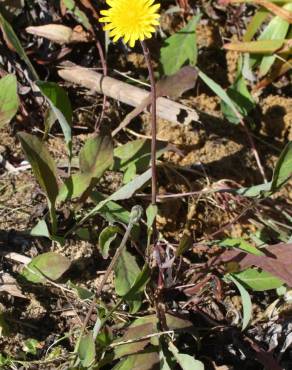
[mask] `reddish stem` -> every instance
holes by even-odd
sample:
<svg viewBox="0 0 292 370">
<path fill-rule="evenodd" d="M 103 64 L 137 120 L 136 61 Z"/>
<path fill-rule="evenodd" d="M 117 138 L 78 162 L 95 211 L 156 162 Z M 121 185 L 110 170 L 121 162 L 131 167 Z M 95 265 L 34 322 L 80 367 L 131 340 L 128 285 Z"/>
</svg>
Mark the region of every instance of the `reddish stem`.
<svg viewBox="0 0 292 370">
<path fill-rule="evenodd" d="M 141 46 L 142 44 L 143 51 L 147 65 L 151 86 L 151 113 L 152 117 L 151 122 L 151 134 L 152 138 L 151 147 L 151 158 L 152 180 L 152 186 L 151 201 L 152 205 L 156 205 L 157 199 L 157 175 L 156 160 L 157 138 L 156 140 L 157 132 L 156 107 L 156 87 L 153 69 L 151 61 L 150 53 L 145 41 L 141 41 Z"/>
</svg>

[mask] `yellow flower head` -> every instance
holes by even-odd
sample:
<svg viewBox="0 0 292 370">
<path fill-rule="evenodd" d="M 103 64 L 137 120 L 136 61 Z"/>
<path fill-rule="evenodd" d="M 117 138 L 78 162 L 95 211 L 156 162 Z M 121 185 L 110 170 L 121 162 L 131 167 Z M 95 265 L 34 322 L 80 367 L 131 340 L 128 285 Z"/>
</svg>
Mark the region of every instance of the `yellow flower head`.
<svg viewBox="0 0 292 370">
<path fill-rule="evenodd" d="M 109 30 L 114 42 L 121 38 L 132 47 L 134 47 L 136 40 L 143 40 L 146 38 L 151 38 L 151 34 L 155 31 L 155 26 L 159 24 L 158 20 L 159 16 L 157 12 L 160 6 L 159 4 L 153 4 L 155 0 L 106 0 L 107 4 L 111 7 L 107 10 L 100 11 L 104 17 L 100 18 L 100 22 L 108 23 L 104 26 L 104 30 Z"/>
</svg>

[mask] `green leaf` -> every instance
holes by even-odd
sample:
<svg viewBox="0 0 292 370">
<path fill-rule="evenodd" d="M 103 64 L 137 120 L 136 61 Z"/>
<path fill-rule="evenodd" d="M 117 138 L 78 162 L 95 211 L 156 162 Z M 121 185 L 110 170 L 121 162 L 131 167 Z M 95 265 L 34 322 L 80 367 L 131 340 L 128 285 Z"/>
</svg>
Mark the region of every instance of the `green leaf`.
<svg viewBox="0 0 292 370">
<path fill-rule="evenodd" d="M 120 231 L 120 228 L 116 226 L 109 226 L 102 230 L 102 231 L 99 236 L 99 239 L 98 246 L 104 259 L 107 259 L 109 254 L 109 249 L 111 244 L 115 239 L 117 235 Z"/>
<path fill-rule="evenodd" d="M 83 367 L 86 368 L 90 367 L 94 363 L 96 354 L 95 345 L 93 337 L 91 333 L 89 333 L 81 338 L 80 343 L 78 349 L 78 356 Z"/>
<path fill-rule="evenodd" d="M 242 59 L 240 59 L 239 66 L 238 75 L 234 84 L 230 86 L 227 90 L 227 94 L 233 102 L 236 109 L 240 114 L 241 116 L 246 117 L 251 110 L 255 107 L 255 103 L 253 98 L 248 89 L 244 78 L 242 75 L 242 65 L 243 67 Z M 240 122 L 240 119 L 232 107 L 223 101 L 221 101 L 221 106 L 222 112 L 229 122 L 237 124 Z"/>
<path fill-rule="evenodd" d="M 226 278 L 230 280 L 235 284 L 239 291 L 241 296 L 243 309 L 243 315 L 242 330 L 245 330 L 249 323 L 251 319 L 252 315 L 252 304 L 250 296 L 246 289 L 244 287 L 237 279 L 234 274 L 229 274 Z"/>
<path fill-rule="evenodd" d="M 94 297 L 94 293 L 82 287 L 78 286 L 77 285 L 73 283 L 69 280 L 67 283 L 69 287 L 69 288 L 73 289 L 81 300 L 85 300 L 92 299 Z"/>
<path fill-rule="evenodd" d="M 61 88 L 58 84 L 52 82 L 48 82 L 38 81 L 37 85 L 42 93 L 46 98 L 50 106 L 53 113 L 59 122 L 64 135 L 70 158 L 72 154 L 72 132 L 71 128 L 72 120 L 72 110 L 70 101 L 67 94 L 65 90 Z"/>
<path fill-rule="evenodd" d="M 88 139 L 85 143 L 83 147 L 80 152 L 79 159 L 80 168 L 81 172 L 86 174 L 93 178 L 99 178 L 103 175 L 104 171 L 112 165 L 113 161 L 113 144 L 111 136 L 107 134 L 101 134 Z"/>
<path fill-rule="evenodd" d="M 214 93 L 229 107 L 236 117 L 240 119 L 242 117 L 233 101 L 226 92 L 221 87 L 221 86 L 214 81 L 201 71 L 199 71 L 199 76 Z"/>
<path fill-rule="evenodd" d="M 50 238 L 50 233 L 48 227 L 48 226 L 45 220 L 41 220 L 31 229 L 30 234 L 30 235 L 35 236 L 43 236 L 47 238 Z"/>
<path fill-rule="evenodd" d="M 0 129 L 4 125 L 9 123 L 12 118 L 14 117 L 17 112 L 19 105 L 19 100 L 17 92 L 17 80 L 15 76 L 10 74 L 0 79 Z"/>
<path fill-rule="evenodd" d="M 36 355 L 37 353 L 38 348 L 41 348 L 39 341 L 33 338 L 30 338 L 24 341 L 24 351 L 33 355 Z"/>
<path fill-rule="evenodd" d="M 127 199 L 131 198 L 137 190 L 138 190 L 148 181 L 149 181 L 152 176 L 152 173 L 150 168 L 149 170 L 138 176 L 137 176 L 130 182 L 124 186 L 122 187 L 109 197 L 108 200 L 113 200 L 115 201 Z"/>
<path fill-rule="evenodd" d="M 29 264 L 25 266 L 21 274 L 25 278 L 29 281 L 36 283 L 41 283 L 45 282 L 47 278 L 54 281 L 59 279 L 69 268 L 71 264 L 70 260 L 66 257 L 61 255 L 54 252 L 48 252 L 34 257 Z"/>
<path fill-rule="evenodd" d="M 1 353 L 0 354 L 0 366 L 3 366 L 2 368 L 4 369 L 8 367 L 4 367 L 4 366 L 8 366 L 10 365 L 14 366 L 13 363 L 13 361 L 8 357 L 7 357 Z M 0 338 L 1 336 L 1 315 L 0 317 Z"/>
<path fill-rule="evenodd" d="M 48 98 L 53 105 L 61 111 L 66 120 L 69 126 L 70 125 L 71 127 L 72 121 L 72 117 L 73 115 L 71 103 L 68 96 L 67 92 L 61 87 L 56 83 L 52 82 L 37 81 L 37 85 L 41 90 L 44 95 Z"/>
<path fill-rule="evenodd" d="M 138 275 L 135 280 L 134 283 L 131 288 L 124 297 L 124 299 L 128 304 L 130 308 L 130 314 L 134 314 L 138 311 L 141 306 L 142 300 L 141 301 L 141 296 L 150 278 L 150 270 L 149 266 L 145 263 L 142 270 Z"/>
<path fill-rule="evenodd" d="M 157 326 L 158 324 L 158 320 L 155 314 L 143 316 L 137 319 L 129 326 L 128 326 L 126 331 L 122 338 L 122 341 L 133 340 L 153 334 L 158 332 Z M 159 345 L 158 337 L 154 337 L 150 338 L 146 338 L 146 339 L 130 343 L 126 343 L 119 346 L 115 347 L 114 352 L 114 360 L 130 354 L 134 354 L 143 350 L 147 345 L 151 344 L 155 346 Z M 180 317 L 166 313 L 166 322 L 169 330 L 178 330 L 181 332 L 187 332 L 193 328 L 193 324 L 189 321 Z M 117 341 L 121 341 L 119 338 Z"/>
<path fill-rule="evenodd" d="M 87 219 L 95 214 L 101 210 L 108 202 L 122 200 L 131 198 L 138 189 L 139 189 L 149 181 L 152 175 L 151 169 L 150 169 L 145 172 L 137 177 L 127 184 L 123 186 L 118 190 L 107 198 L 100 202 L 85 216 L 83 218 L 80 222 L 80 224 L 86 221 Z"/>
<path fill-rule="evenodd" d="M 122 360 L 115 366 L 111 369 L 114 370 L 152 370 L 156 369 L 159 364 L 159 356 L 156 350 L 156 348 L 152 347 L 151 346 L 148 350 L 140 353 L 129 356 Z"/>
<path fill-rule="evenodd" d="M 45 140 L 47 139 L 50 132 L 57 119 L 57 118 L 51 107 L 48 107 L 44 115 L 44 133 L 43 140 Z"/>
<path fill-rule="evenodd" d="M 276 191 L 288 181 L 292 175 L 292 141 L 290 141 L 285 147 L 282 152 L 277 162 L 274 172 L 272 182 L 271 189 L 274 193 Z"/>
<path fill-rule="evenodd" d="M 204 370 L 204 365 L 202 362 L 195 359 L 191 356 L 186 354 L 179 353 L 178 349 L 176 348 L 172 342 L 169 342 L 169 348 L 170 352 L 172 352 L 177 362 L 183 370 Z"/>
<path fill-rule="evenodd" d="M 135 163 L 133 162 L 125 169 L 123 179 L 123 183 L 126 184 L 132 180 L 134 179 L 137 174 L 137 168 Z"/>
<path fill-rule="evenodd" d="M 115 269 L 115 289 L 116 293 L 120 296 L 125 296 L 130 290 L 136 281 L 137 277 L 140 275 L 141 271 L 136 261 L 135 257 L 130 254 L 125 248 L 117 262 Z"/>
<path fill-rule="evenodd" d="M 91 26 L 87 16 L 86 15 L 83 11 L 79 8 L 74 0 L 63 0 L 63 3 L 66 7 L 87 30 L 91 30 Z"/>
<path fill-rule="evenodd" d="M 124 224 L 129 224 L 130 218 L 130 212 L 123 207 L 117 203 L 112 201 L 109 201 L 97 212 L 109 222 L 112 223 L 117 222 L 121 222 Z M 105 197 L 101 194 L 100 193 L 95 191 L 90 196 L 92 201 L 96 204 L 100 203 L 100 202 L 105 200 Z M 132 236 L 136 241 L 139 235 L 139 230 L 140 228 L 138 224 L 134 224 L 133 227 L 131 234 L 131 238 Z"/>
<path fill-rule="evenodd" d="M 257 32 L 262 24 L 266 19 L 270 13 L 267 10 L 263 9 L 258 9 L 255 14 L 249 23 L 246 29 L 246 31 L 243 38 L 243 41 L 247 42 L 250 41 Z"/>
<path fill-rule="evenodd" d="M 65 241 L 65 240 L 63 237 L 51 234 L 45 220 L 39 220 L 37 224 L 31 229 L 30 234 L 30 235 L 38 237 L 45 237 L 50 239 L 56 241 L 62 245 L 64 245 Z"/>
<path fill-rule="evenodd" d="M 90 229 L 86 227 L 82 228 L 80 228 L 76 230 L 76 234 L 80 239 L 85 241 L 89 241 L 91 240 L 91 236 Z"/>
<path fill-rule="evenodd" d="M 18 134 L 21 144 L 23 150 L 27 159 L 31 165 L 34 174 L 41 187 L 46 194 L 48 199 L 50 203 L 50 206 L 54 208 L 56 199 L 59 191 L 58 187 L 57 178 L 57 172 L 55 163 L 44 143 L 37 138 L 37 137 L 27 133 L 23 132 Z"/>
<path fill-rule="evenodd" d="M 265 183 L 253 186 L 246 188 L 241 188 L 236 190 L 235 192 L 236 194 L 244 196 L 253 198 L 254 197 L 259 197 L 268 195 L 271 189 L 271 186 L 272 182 L 267 182 L 269 183 Z"/>
<path fill-rule="evenodd" d="M 184 231 L 181 238 L 180 239 L 178 247 L 175 254 L 177 257 L 181 256 L 181 255 L 192 247 L 193 243 L 193 238 L 190 233 L 189 230 L 184 230 Z"/>
<path fill-rule="evenodd" d="M 67 200 L 74 199 L 81 197 L 91 184 L 92 179 L 86 174 L 83 174 L 79 172 L 75 173 L 65 180 L 64 182 L 60 188 L 59 193 L 57 199 L 58 202 L 62 202 Z"/>
<path fill-rule="evenodd" d="M 0 26 L 5 36 L 5 38 L 14 48 L 20 57 L 26 64 L 30 71 L 34 79 L 36 80 L 38 79 L 38 75 L 26 54 L 17 36 L 12 27 L 9 23 L 3 16 L 0 11 Z"/>
<path fill-rule="evenodd" d="M 167 359 L 163 351 L 161 349 L 159 353 L 160 361 L 160 370 L 171 370 L 171 369 L 167 361 Z"/>
<path fill-rule="evenodd" d="M 137 295 L 143 292 L 150 278 L 150 273 L 151 271 L 148 265 L 149 264 L 145 264 L 142 270 L 138 275 L 129 291 L 128 291 L 124 297 L 127 300 L 132 300 L 136 299 Z"/>
<path fill-rule="evenodd" d="M 225 247 L 229 247 L 233 248 L 235 247 L 243 250 L 249 253 L 256 255 L 265 255 L 260 250 L 255 247 L 251 245 L 243 239 L 241 238 L 228 238 L 223 240 L 218 244 L 221 246 Z"/>
<path fill-rule="evenodd" d="M 110 135 L 100 134 L 99 136 L 95 136 L 87 140 L 84 146 L 81 150 L 79 156 L 80 172 L 74 174 L 65 180 L 64 184 L 61 188 L 58 198 L 58 201 L 63 201 L 68 199 L 72 199 L 80 197 L 86 192 L 90 191 L 96 184 L 98 180 L 103 174 L 113 163 L 113 143 Z"/>
<path fill-rule="evenodd" d="M 141 139 L 137 139 L 117 147 L 114 151 L 114 155 L 115 163 L 113 169 L 116 170 L 123 170 L 129 166 L 129 164 L 146 154 L 150 154 L 151 146 L 150 140 Z"/>
<path fill-rule="evenodd" d="M 135 178 L 136 174 L 142 172 L 149 168 L 151 160 L 151 140 L 147 139 L 137 139 L 129 142 L 118 147 L 114 151 L 114 160 L 113 171 L 120 171 L 124 172 L 123 183 L 126 184 Z M 159 158 L 166 150 L 167 152 L 169 146 L 167 142 L 158 141 L 157 144 L 156 158 Z"/>
<path fill-rule="evenodd" d="M 147 220 L 147 226 L 149 230 L 151 228 L 156 217 L 158 212 L 158 207 L 155 205 L 150 204 L 147 208 L 146 212 Z"/>
<path fill-rule="evenodd" d="M 290 141 L 285 147 L 282 152 L 276 164 L 274 172 L 272 181 L 267 183 L 263 184 L 256 185 L 248 188 L 241 188 L 235 191 L 237 194 L 242 195 L 248 197 L 264 197 L 269 195 L 277 191 L 291 178 L 292 172 L 292 142 Z"/>
<path fill-rule="evenodd" d="M 285 39 L 289 28 L 289 23 L 279 16 L 275 16 L 261 34 L 258 38 L 258 40 L 280 40 Z M 270 69 L 276 58 L 276 55 L 272 55 L 270 56 L 266 56 L 261 59 L 259 70 L 260 78 L 267 74 Z M 283 8 L 292 11 L 292 3 L 283 6 Z"/>
<path fill-rule="evenodd" d="M 193 66 L 195 66 L 197 61 L 197 52 L 196 29 L 197 25 L 201 17 L 201 14 L 197 14 L 196 16 L 192 18 L 184 28 L 175 34 L 171 36 L 165 40 L 165 46 L 162 47 L 161 50 L 160 62 L 162 66 L 165 75 L 171 75 L 176 73 L 185 63 L 189 62 Z"/>
<path fill-rule="evenodd" d="M 233 273 L 233 276 L 245 286 L 255 291 L 264 291 L 278 288 L 283 285 L 283 281 L 280 279 L 265 271 L 261 271 L 255 268 L 250 268 L 238 273 Z"/>
</svg>

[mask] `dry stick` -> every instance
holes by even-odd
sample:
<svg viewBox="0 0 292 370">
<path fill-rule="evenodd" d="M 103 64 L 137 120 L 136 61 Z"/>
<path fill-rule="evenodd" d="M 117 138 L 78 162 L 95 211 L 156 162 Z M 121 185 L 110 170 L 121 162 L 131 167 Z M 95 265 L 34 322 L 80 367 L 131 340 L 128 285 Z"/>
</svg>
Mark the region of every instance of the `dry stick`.
<svg viewBox="0 0 292 370">
<path fill-rule="evenodd" d="M 249 130 L 243 120 L 241 120 L 241 124 L 247 136 L 252 150 L 258 167 L 261 174 L 265 183 L 267 183 L 267 179 L 265 173 L 265 172 L 261 163 L 261 161 L 257 150 L 252 136 L 249 131 Z"/>
<path fill-rule="evenodd" d="M 120 256 L 123 250 L 130 235 L 132 229 L 135 223 L 137 223 L 141 218 L 143 213 L 143 209 L 141 206 L 137 205 L 133 207 L 131 211 L 129 223 L 121 243 L 117 250 L 116 251 L 114 256 L 103 278 L 97 291 L 97 295 L 98 297 L 101 293 L 104 286 L 107 281 L 110 274 L 114 268 L 118 259 Z"/>
<path fill-rule="evenodd" d="M 249 130 L 246 125 L 241 114 L 236 110 L 238 109 L 233 108 L 233 110 L 235 114 L 239 120 L 241 125 L 247 136 L 254 155 L 257 165 L 265 183 L 267 183 L 267 179 L 265 173 L 257 150 L 252 136 L 249 131 Z"/>
<path fill-rule="evenodd" d="M 74 352 L 77 353 L 80 343 L 80 341 L 84 333 L 91 316 L 93 312 L 95 306 L 97 302 L 97 298 L 99 297 L 110 274 L 114 268 L 118 259 L 120 256 L 128 240 L 133 227 L 141 218 L 143 213 L 143 207 L 137 205 L 132 208 L 131 213 L 129 218 L 129 222 L 122 240 L 120 245 L 116 251 L 114 256 L 110 264 L 107 269 L 105 274 L 98 288 L 95 296 L 92 301 L 80 331 L 80 334 L 77 343 L 76 343 Z"/>
<path fill-rule="evenodd" d="M 243 119 L 243 117 L 234 106 L 232 109 L 234 113 L 239 120 L 241 125 L 247 136 L 255 158 L 257 165 L 265 183 L 267 183 L 267 179 L 259 156 L 253 138 L 248 129 Z"/>
<path fill-rule="evenodd" d="M 58 71 L 59 76 L 63 79 L 72 83 L 80 85 L 94 92 L 100 93 L 133 107 L 137 107 L 148 98 L 149 92 L 136 86 L 130 84 L 113 78 L 108 76 L 104 77 L 103 74 L 96 72 L 94 70 L 74 65 L 73 67 L 67 67 Z M 157 116 L 176 124 L 188 124 L 194 121 L 194 122 L 201 121 L 198 112 L 193 109 L 175 101 L 162 97 L 157 99 Z M 150 101 L 147 105 L 148 105 L 152 102 Z"/>
</svg>

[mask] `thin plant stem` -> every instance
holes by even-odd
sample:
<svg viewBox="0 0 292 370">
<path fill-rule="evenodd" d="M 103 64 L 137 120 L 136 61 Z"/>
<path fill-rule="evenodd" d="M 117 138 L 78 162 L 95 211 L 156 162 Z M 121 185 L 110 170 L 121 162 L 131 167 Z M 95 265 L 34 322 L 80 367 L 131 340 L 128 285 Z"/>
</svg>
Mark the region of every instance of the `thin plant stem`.
<svg viewBox="0 0 292 370">
<path fill-rule="evenodd" d="M 101 43 L 98 41 L 96 45 L 98 50 L 101 61 L 102 66 L 103 70 L 103 75 L 106 76 L 107 76 L 107 65 L 105 55 L 102 48 Z M 107 97 L 105 94 L 103 97 L 103 101 L 101 114 L 100 114 L 98 119 L 95 124 L 95 130 L 97 133 L 98 129 L 99 131 L 100 125 L 104 117 L 104 113 L 106 108 L 107 98 Z"/>
<path fill-rule="evenodd" d="M 156 87 L 153 69 L 149 50 L 145 42 L 146 41 L 141 41 L 141 44 L 143 51 L 149 74 L 150 81 L 151 85 L 151 137 L 152 135 L 151 142 L 151 166 L 152 174 L 151 201 L 152 205 L 156 205 L 157 199 L 157 171 L 156 160 L 157 138 L 156 140 L 157 132 L 156 106 Z"/>
<path fill-rule="evenodd" d="M 80 343 L 82 337 L 86 329 L 88 323 L 95 307 L 97 302 L 97 299 L 101 294 L 110 274 L 114 269 L 116 265 L 118 259 L 123 251 L 130 236 L 132 230 L 135 223 L 139 222 L 142 216 L 143 212 L 143 208 L 137 205 L 132 208 L 129 222 L 122 240 L 120 245 L 116 251 L 114 256 L 110 264 L 107 269 L 105 274 L 97 290 L 96 294 L 91 303 L 88 311 L 82 326 L 80 332 L 78 339 L 75 346 L 74 353 L 77 353 Z M 110 315 L 112 312 L 110 310 Z M 109 317 L 107 315 L 106 319 Z M 103 320 L 103 325 L 105 322 Z"/>
<path fill-rule="evenodd" d="M 74 353 L 77 353 L 80 343 L 82 337 L 86 329 L 86 327 L 89 321 L 95 307 L 97 303 L 97 299 L 100 295 L 107 280 L 116 263 L 116 262 L 122 251 L 130 235 L 131 229 L 132 231 L 133 224 L 130 224 L 125 233 L 122 241 L 115 255 L 104 276 L 101 283 L 98 288 L 97 292 L 90 305 L 89 309 L 85 318 L 80 332 L 79 337 L 76 343 Z"/>
<path fill-rule="evenodd" d="M 49 213 L 51 222 L 52 234 L 55 235 L 57 231 L 57 221 L 56 212 L 54 206 L 50 203 L 52 202 L 48 201 L 49 205 Z"/>
<path fill-rule="evenodd" d="M 150 52 L 145 42 L 146 41 L 141 41 L 141 44 L 148 70 L 151 87 L 151 169 L 152 173 L 151 186 L 151 204 L 155 206 L 157 202 L 157 165 L 156 161 L 157 143 L 157 131 L 156 100 L 157 96 L 156 91 L 156 86 L 155 82 L 154 73 L 151 60 Z M 157 256 L 160 256 L 160 252 L 159 248 L 157 244 L 157 234 L 156 216 L 153 222 L 153 243 L 155 252 Z M 159 266 L 158 286 L 160 290 L 163 285 L 163 276 Z"/>
<path fill-rule="evenodd" d="M 251 134 L 248 128 L 242 119 L 241 122 L 242 127 L 246 134 L 250 144 L 253 154 L 257 164 L 259 170 L 262 177 L 264 181 L 264 183 L 266 183 L 268 182 L 266 177 L 265 172 L 260 159 L 255 143 Z"/>
</svg>

